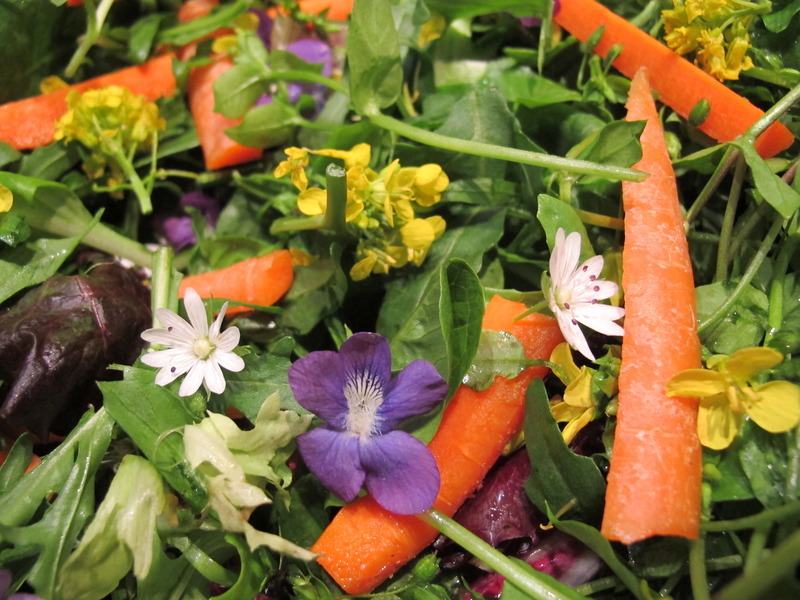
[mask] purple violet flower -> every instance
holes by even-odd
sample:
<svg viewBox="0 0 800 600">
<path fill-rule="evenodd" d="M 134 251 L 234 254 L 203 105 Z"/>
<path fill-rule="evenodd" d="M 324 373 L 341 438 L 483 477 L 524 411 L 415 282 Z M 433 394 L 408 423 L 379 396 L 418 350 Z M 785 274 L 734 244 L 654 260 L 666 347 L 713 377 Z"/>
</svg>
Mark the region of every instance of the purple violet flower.
<svg viewBox="0 0 800 600">
<path fill-rule="evenodd" d="M 184 249 L 196 243 L 196 237 L 192 225 L 192 218 L 185 210 L 157 217 L 154 228 L 161 233 L 166 243 L 170 245 L 176 252 Z M 182 209 L 189 207 L 198 209 L 212 229 L 215 227 L 221 210 L 219 202 L 199 191 L 185 193 L 179 202 Z"/>
<path fill-rule="evenodd" d="M 0 572 L 0 600 L 42 600 L 41 597 L 33 594 L 25 593 L 16 593 L 11 595 L 7 595 L 12 582 L 12 573 L 6 569 L 2 569 Z"/>
<path fill-rule="evenodd" d="M 431 507 L 439 490 L 440 482 L 438 467 L 427 446 L 406 432 L 395 429 L 404 419 L 427 412 L 446 397 L 448 386 L 430 362 L 423 360 L 412 361 L 393 378 L 391 372 L 391 355 L 388 340 L 376 333 L 356 333 L 344 342 L 339 351 L 315 351 L 296 361 L 289 370 L 289 383 L 299 404 L 321 418 L 326 423 L 297 437 L 300 453 L 309 468 L 325 486 L 346 502 L 352 501 L 364 486 L 380 505 L 396 514 L 416 514 Z"/>
</svg>

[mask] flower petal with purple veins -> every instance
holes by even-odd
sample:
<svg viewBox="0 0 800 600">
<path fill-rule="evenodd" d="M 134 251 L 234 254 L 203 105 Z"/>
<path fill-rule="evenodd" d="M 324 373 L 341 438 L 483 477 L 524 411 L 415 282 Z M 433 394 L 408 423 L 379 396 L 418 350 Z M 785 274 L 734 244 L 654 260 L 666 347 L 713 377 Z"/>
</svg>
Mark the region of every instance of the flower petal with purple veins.
<svg viewBox="0 0 800 600">
<path fill-rule="evenodd" d="M 319 427 L 300 435 L 296 439 L 299 450 L 307 466 L 323 485 L 346 502 L 352 501 L 358 494 L 365 481 L 365 473 L 362 467 L 359 452 L 359 437 L 323 427 Z"/>
<path fill-rule="evenodd" d="M 368 491 L 382 507 L 398 514 L 416 514 L 424 511 L 432 506 L 440 488 L 440 477 L 438 467 L 434 458 L 425 444 L 404 431 L 397 430 L 386 434 L 363 440 L 359 444 L 361 463 L 366 473 L 365 485 Z"/>
<path fill-rule="evenodd" d="M 424 414 L 430 411 L 447 395 L 448 385 L 431 363 L 423 360 L 418 360 L 410 363 L 397 375 L 388 390 L 385 401 L 378 411 L 381 432 L 388 431 L 398 426 L 400 422 L 412 416 Z"/>
<path fill-rule="evenodd" d="M 341 356 L 335 352 L 329 351 L 317 351 L 309 354 L 293 363 L 288 372 L 289 383 L 297 402 L 306 409 L 314 413 L 332 427 L 343 430 L 345 426 L 346 417 L 348 410 L 347 402 L 344 394 L 345 378 L 345 370 Z"/>
<path fill-rule="evenodd" d="M 389 343 L 383 336 L 373 333 L 358 333 L 353 335 L 342 344 L 339 353 L 342 359 L 346 375 L 345 385 L 351 376 L 359 376 L 363 374 L 369 374 L 371 379 L 377 380 L 382 390 L 388 391 L 391 378 L 391 353 Z"/>
</svg>

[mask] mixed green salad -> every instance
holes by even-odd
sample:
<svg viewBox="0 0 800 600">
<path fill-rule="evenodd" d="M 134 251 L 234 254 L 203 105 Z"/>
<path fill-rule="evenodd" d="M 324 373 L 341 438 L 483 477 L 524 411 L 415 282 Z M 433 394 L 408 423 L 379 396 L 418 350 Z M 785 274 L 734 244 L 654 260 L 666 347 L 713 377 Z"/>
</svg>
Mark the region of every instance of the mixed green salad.
<svg viewBox="0 0 800 600">
<path fill-rule="evenodd" d="M 800 596 L 800 182 L 796 141 L 771 156 L 760 156 L 755 136 L 778 121 L 796 138 L 800 130 L 800 2 L 796 0 L 603 0 L 605 6 L 765 112 L 739 137 L 719 143 L 702 129 L 714 106 L 700 101 L 687 116 L 657 105 L 677 182 L 694 277 L 703 369 L 675 375 L 671 392 L 701 397 L 698 441 L 703 444 L 700 531 L 695 540 L 664 534 L 624 545 L 600 534 L 617 411 L 624 321 L 622 181 L 641 182 L 642 122 L 625 120 L 629 80 L 611 65 L 619 52 L 595 53 L 603 28 L 582 43 L 556 22 L 563 0 L 115 0 L 0 0 L 0 469 L 0 598 L 60 600 L 193 599 L 330 599 L 348 595 L 312 548 L 339 510 L 367 493 L 389 513 L 426 522 L 440 532 L 436 540 L 367 594 L 409 600 L 488 598 L 778 599 Z M 524 424 L 453 516 L 432 507 L 440 489 L 440 469 L 427 447 L 459 387 L 487 395 L 497 377 L 522 379 L 531 367 L 549 373 L 526 389 Z M 495 296 L 521 305 L 521 314 L 542 313 L 564 342 L 532 360 L 521 337 L 480 327 L 487 303 Z M 489 445 L 488 426 L 460 434 L 474 445 Z M 381 539 L 365 522 L 363 556 Z M 134 91 L 129 66 L 149 69 Z M 70 86 L 111 74 L 102 86 Z M 357 552 L 348 559 L 354 572 L 364 571 Z M 666 74 L 651 70 L 652 87 Z"/>
</svg>

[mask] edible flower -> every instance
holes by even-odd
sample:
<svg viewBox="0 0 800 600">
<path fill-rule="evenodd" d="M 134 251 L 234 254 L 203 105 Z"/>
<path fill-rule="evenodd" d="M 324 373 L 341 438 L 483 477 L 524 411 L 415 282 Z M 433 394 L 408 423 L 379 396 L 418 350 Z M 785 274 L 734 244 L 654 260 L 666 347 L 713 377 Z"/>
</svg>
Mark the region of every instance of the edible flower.
<svg viewBox="0 0 800 600">
<path fill-rule="evenodd" d="M 751 347 L 738 350 L 731 355 L 716 355 L 707 360 L 707 369 L 688 369 L 674 375 L 666 385 L 666 396 L 698 397 L 700 401 L 698 416 L 698 438 L 704 446 L 717 450 L 726 448 L 732 443 L 746 414 L 761 428 L 772 433 L 786 432 L 800 424 L 800 387 L 787 381 L 776 380 L 761 384 L 756 383 L 763 372 L 776 366 L 783 360 L 782 354 L 774 349 L 763 347 Z"/>
<path fill-rule="evenodd" d="M 13 195 L 10 189 L 0 183 L 0 213 L 2 213 L 10 211 L 13 205 Z"/>
<path fill-rule="evenodd" d="M 548 305 L 557 319 L 564 338 L 573 348 L 591 360 L 595 358 L 579 325 L 582 324 L 605 335 L 622 336 L 625 330 L 615 321 L 623 317 L 625 312 L 623 308 L 598 303 L 611 297 L 618 292 L 618 285 L 614 282 L 598 279 L 605 261 L 601 255 L 595 255 L 578 266 L 581 249 L 581 235 L 577 232 L 573 232 L 566 236 L 563 228 L 558 228 L 553 249 L 549 263 L 549 273 L 550 279 L 547 291 Z"/>
<path fill-rule="evenodd" d="M 575 363 L 568 343 L 564 342 L 558 345 L 552 352 L 549 360 L 562 368 L 553 370 L 554 374 L 567 386 L 561 399 L 552 400 L 550 404 L 551 411 L 556 421 L 560 423 L 568 423 L 562 431 L 562 437 L 568 445 L 578 432 L 591 422 L 595 418 L 596 405 L 592 392 L 591 385 L 593 371 L 586 366 L 578 367 Z"/>
<path fill-rule="evenodd" d="M 223 306 L 214 322 L 209 329 L 207 314 L 202 300 L 194 288 L 187 288 L 184 300 L 184 306 L 189 318 L 189 323 L 170 309 L 156 308 L 155 317 L 165 327 L 148 329 L 141 334 L 142 339 L 151 343 L 163 345 L 169 348 L 143 354 L 141 360 L 145 364 L 159 369 L 154 382 L 163 387 L 188 372 L 179 389 L 179 396 L 188 396 L 195 393 L 203 383 L 210 392 L 222 393 L 227 386 L 220 367 L 236 373 L 244 368 L 244 360 L 233 351 L 239 342 L 240 334 L 237 327 L 230 327 L 222 333 L 221 328 L 227 307 L 227 302 Z"/>
<path fill-rule="evenodd" d="M 416 514 L 431 507 L 439 490 L 440 478 L 436 461 L 426 445 L 406 432 L 396 429 L 404 419 L 427 412 L 444 399 L 449 387 L 430 362 L 423 360 L 414 360 L 392 378 L 389 341 L 375 333 L 356 333 L 345 341 L 338 352 L 317 350 L 296 361 L 289 370 L 289 384 L 299 404 L 317 415 L 325 423 L 297 437 L 298 448 L 308 467 L 326 487 L 346 502 L 352 501 L 364 486 L 377 502 L 386 509 L 399 514 Z"/>
</svg>

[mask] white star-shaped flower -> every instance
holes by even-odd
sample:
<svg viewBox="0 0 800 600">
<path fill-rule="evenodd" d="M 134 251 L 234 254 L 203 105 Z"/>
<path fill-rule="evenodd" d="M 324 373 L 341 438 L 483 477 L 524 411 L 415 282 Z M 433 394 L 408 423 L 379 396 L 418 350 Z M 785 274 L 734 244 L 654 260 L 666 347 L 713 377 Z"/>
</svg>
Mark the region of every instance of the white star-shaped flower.
<svg viewBox="0 0 800 600">
<path fill-rule="evenodd" d="M 188 322 L 171 310 L 162 308 L 156 309 L 155 316 L 164 327 L 148 329 L 141 334 L 142 339 L 151 343 L 166 346 L 168 349 L 145 353 L 141 360 L 145 364 L 159 369 L 154 383 L 163 387 L 188 372 L 179 389 L 179 396 L 187 396 L 196 392 L 204 382 L 210 392 L 221 393 L 225 390 L 226 384 L 221 368 L 234 372 L 244 369 L 244 360 L 232 351 L 239 344 L 240 334 L 237 327 L 231 327 L 221 332 L 222 323 L 227 307 L 227 302 L 222 308 L 213 324 L 209 327 L 207 315 L 202 299 L 194 289 L 188 287 L 184 299 L 184 305 L 189 318 Z"/>
<path fill-rule="evenodd" d="M 620 336 L 624 334 L 623 328 L 614 322 L 624 316 L 625 312 L 623 308 L 599 303 L 600 300 L 608 299 L 618 291 L 618 285 L 614 282 L 598 279 L 603 267 L 604 259 L 599 255 L 593 256 L 578 267 L 581 248 L 581 237 L 579 233 L 573 232 L 566 236 L 564 230 L 559 227 L 549 263 L 550 285 L 548 292 L 548 302 L 550 308 L 556 317 L 565 340 L 576 350 L 591 360 L 595 358 L 579 325 L 579 323 L 606 335 Z"/>
</svg>

